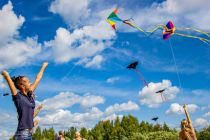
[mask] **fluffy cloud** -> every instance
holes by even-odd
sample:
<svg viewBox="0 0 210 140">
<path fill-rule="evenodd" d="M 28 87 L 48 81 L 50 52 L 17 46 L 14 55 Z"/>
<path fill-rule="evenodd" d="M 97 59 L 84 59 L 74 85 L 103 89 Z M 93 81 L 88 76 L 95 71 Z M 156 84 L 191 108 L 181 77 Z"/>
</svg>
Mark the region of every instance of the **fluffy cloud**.
<svg viewBox="0 0 210 140">
<path fill-rule="evenodd" d="M 70 126 L 83 127 L 84 125 L 85 124 L 89 122 L 89 121 L 93 121 L 100 118 L 103 114 L 98 108 L 94 107 L 88 112 L 82 113 L 72 113 L 68 110 L 64 110 L 62 109 L 54 111 L 56 112 L 49 113 L 46 115 L 42 117 L 38 117 L 38 120 L 40 120 L 40 124 L 42 125 L 46 125 L 59 124 L 60 126 L 68 128 Z"/>
<path fill-rule="evenodd" d="M 183 114 L 184 112 L 183 107 L 177 103 L 174 103 L 170 105 L 170 107 L 166 112 L 166 114 Z M 193 113 L 198 109 L 200 108 L 196 105 L 194 104 L 188 104 L 187 106 L 187 110 L 189 113 Z"/>
<path fill-rule="evenodd" d="M 119 78 L 121 77 L 113 77 L 109 78 L 105 81 L 108 83 L 112 84 L 121 79 Z"/>
<path fill-rule="evenodd" d="M 199 128 L 197 129 L 201 128 L 206 127 L 210 124 L 209 123 L 206 119 L 201 118 L 197 118 L 194 123 L 195 128 Z"/>
<path fill-rule="evenodd" d="M 95 55 L 97 56 L 93 56 L 95 57 L 84 66 L 86 67 L 89 68 L 87 67 L 92 67 L 101 68 L 101 64 L 103 61 L 103 57 L 100 55 Z"/>
<path fill-rule="evenodd" d="M 119 117 L 119 119 L 122 119 L 123 117 L 123 115 L 116 115 L 115 113 L 113 114 L 112 114 L 103 119 L 104 120 L 108 120 L 113 121 L 117 119 L 115 118 Z"/>
<path fill-rule="evenodd" d="M 210 119 L 210 112 L 208 112 L 204 114 L 204 117 L 209 117 Z"/>
<path fill-rule="evenodd" d="M 135 104 L 130 101 L 127 103 L 120 104 L 116 104 L 107 108 L 105 112 L 102 111 L 96 107 L 93 107 L 85 112 L 81 112 L 73 113 L 71 111 L 62 109 L 58 109 L 52 112 L 49 112 L 46 114 L 37 118 L 39 120 L 40 124 L 41 125 L 46 126 L 50 126 L 58 124 L 64 128 L 66 129 L 67 128 L 70 126 L 74 126 L 79 128 L 84 127 L 92 127 L 93 124 L 91 123 L 101 120 L 112 120 L 116 119 L 117 116 L 122 119 L 122 115 L 117 115 L 115 113 L 118 112 L 134 110 L 137 110 L 139 107 Z M 109 114 L 112 113 L 111 115 Z"/>
<path fill-rule="evenodd" d="M 128 103 L 116 104 L 113 105 L 108 107 L 107 109 L 106 107 L 105 114 L 111 114 L 115 112 L 130 111 L 134 110 L 138 110 L 139 108 L 139 106 L 135 103 L 131 101 L 128 101 Z"/>
<path fill-rule="evenodd" d="M 80 20 L 87 18 L 90 12 L 90 9 L 88 8 L 89 2 L 89 0 L 55 0 L 55 1 L 51 3 L 51 5 L 49 9 L 51 12 L 56 13 L 62 16 L 66 22 L 70 25 L 70 24 L 74 24 L 74 25 L 80 22 Z"/>
<path fill-rule="evenodd" d="M 67 92 L 61 92 L 61 93 L 51 98 L 46 99 L 43 101 L 42 102 L 44 105 L 44 110 L 54 110 L 66 108 L 70 107 L 76 104 L 80 104 L 82 106 L 88 108 L 86 107 L 91 107 L 97 105 L 95 104 L 100 104 L 104 103 L 104 98 L 100 96 L 89 95 L 81 96 L 77 95 L 73 93 Z"/>
<path fill-rule="evenodd" d="M 6 68 L 17 67 L 24 66 L 22 65 L 28 64 L 34 61 L 34 59 L 36 56 L 41 50 L 41 45 L 37 43 L 37 39 L 32 38 L 28 38 L 24 41 L 26 42 L 15 40 L 14 40 L 10 43 L 6 44 L 2 47 L 0 47 L 0 69 Z"/>
<path fill-rule="evenodd" d="M 0 88 L 3 89 L 6 87 L 5 83 L 3 82 L 3 78 L 1 74 L 0 76 Z"/>
<path fill-rule="evenodd" d="M 171 82 L 168 80 L 162 80 L 162 82 L 158 83 L 154 83 L 152 82 L 148 84 L 148 88 L 146 85 L 139 93 L 140 99 L 141 104 L 144 104 L 151 108 L 155 108 L 160 106 L 159 105 L 163 102 L 160 94 L 157 94 L 156 92 L 163 89 L 167 89 L 166 90 L 163 95 L 166 99 L 167 101 L 175 98 L 177 93 L 179 92 L 179 88 L 175 87 L 177 86 L 172 86 Z"/>
<path fill-rule="evenodd" d="M 11 138 L 14 134 L 13 132 L 9 132 L 5 130 L 4 130 L 0 132 L 0 139 L 3 140 L 7 140 Z"/>
<path fill-rule="evenodd" d="M 210 14 L 210 10 L 208 6 L 209 4 L 210 6 L 210 1 L 208 0 L 199 0 L 201 1 L 193 0 L 166 0 L 159 3 L 155 2 L 151 5 L 144 8 L 133 9 L 129 11 L 126 8 L 126 13 L 124 9 L 121 9 L 124 14 L 128 17 L 131 15 L 135 15 L 135 20 L 136 24 L 143 28 L 147 28 L 153 26 L 157 24 L 164 24 L 168 21 L 170 20 L 174 21 L 175 25 L 179 27 L 193 27 L 205 30 L 210 30 L 210 27 L 206 24 L 210 22 L 210 18 L 208 15 Z"/>
<path fill-rule="evenodd" d="M 89 67 L 95 64 L 99 66 L 98 64 L 102 62 L 103 60 L 102 56 L 98 55 L 97 57 L 97 53 L 98 54 L 104 50 L 107 46 L 110 46 L 115 35 L 115 32 L 109 28 L 109 25 L 104 21 L 100 21 L 100 22 L 94 25 L 90 26 L 85 26 L 79 29 L 75 29 L 72 33 L 68 31 L 68 30 L 64 28 L 60 28 L 56 31 L 56 35 L 53 40 L 46 42 L 45 41 L 45 46 L 51 46 L 52 50 L 51 54 L 57 63 L 64 63 L 70 61 L 74 59 L 82 58 L 82 59 L 90 57 L 93 57 L 93 60 L 86 64 L 86 67 Z"/>
<path fill-rule="evenodd" d="M 8 122 L 8 120 L 12 119 L 12 116 L 6 113 L 1 113 L 0 116 L 0 120 L 1 120 L 0 124 L 2 124 L 6 122 Z"/>
<path fill-rule="evenodd" d="M 0 69 L 4 69 L 12 67 L 17 67 L 22 66 L 29 63 L 33 61 L 34 57 L 41 51 L 41 45 L 37 42 L 37 38 L 27 38 L 22 40 L 18 40 L 18 29 L 20 29 L 24 21 L 24 19 L 22 16 L 18 16 L 14 13 L 12 4 L 9 0 L 8 4 L 4 5 L 2 9 L 1 11 L 0 9 L 0 18 L 2 19 L 0 22 Z"/>
<path fill-rule="evenodd" d="M 135 103 L 131 101 L 126 102 L 128 103 L 116 104 L 112 105 L 106 108 L 105 111 L 102 111 L 98 108 L 94 106 L 98 104 L 104 103 L 104 99 L 103 98 L 99 96 L 87 95 L 81 96 L 68 92 L 65 93 L 63 92 L 59 94 L 51 98 L 47 99 L 46 99 L 42 102 L 38 102 L 44 104 L 44 107 L 42 113 L 37 118 L 39 121 L 41 126 L 47 126 L 58 125 L 58 127 L 62 127 L 62 129 L 66 129 L 70 126 L 74 126 L 79 128 L 84 127 L 92 127 L 97 121 L 102 120 L 114 120 L 117 116 L 121 118 L 123 116 L 115 114 L 118 112 L 137 110 L 139 109 L 139 106 Z M 69 107 L 73 106 L 74 104 L 78 104 L 84 107 L 87 107 L 81 112 L 74 112 L 74 113 L 67 109 Z"/>
<path fill-rule="evenodd" d="M 86 68 L 90 68 L 99 69 L 101 68 L 101 64 L 104 60 L 103 56 L 99 55 L 97 55 L 93 57 L 92 60 L 88 58 L 85 58 L 78 61 L 77 64 L 82 65 L 83 67 L 83 64 Z"/>
<path fill-rule="evenodd" d="M 20 16 L 18 16 L 14 13 L 12 4 L 9 0 L 8 4 L 4 5 L 2 9 L 0 11 L 0 20 L 1 18 L 0 25 L 0 48 L 1 46 L 1 45 L 7 43 L 7 41 L 9 41 L 16 35 L 18 35 L 18 30 L 22 25 L 24 21 L 24 17 Z"/>
</svg>

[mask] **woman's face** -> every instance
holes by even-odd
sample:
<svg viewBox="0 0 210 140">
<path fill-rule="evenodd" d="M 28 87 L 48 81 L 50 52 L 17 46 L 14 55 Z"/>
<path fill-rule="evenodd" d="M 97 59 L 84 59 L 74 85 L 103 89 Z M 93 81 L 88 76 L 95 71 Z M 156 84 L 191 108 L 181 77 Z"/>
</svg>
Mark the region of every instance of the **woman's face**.
<svg viewBox="0 0 210 140">
<path fill-rule="evenodd" d="M 185 120 L 184 119 L 181 123 L 181 124 L 184 128 L 188 126 L 188 122 Z"/>
<path fill-rule="evenodd" d="M 27 77 L 23 77 L 22 79 L 21 77 L 21 81 L 22 85 L 26 88 L 25 89 L 29 91 L 30 89 L 30 84 L 31 86 L 29 79 Z"/>
</svg>

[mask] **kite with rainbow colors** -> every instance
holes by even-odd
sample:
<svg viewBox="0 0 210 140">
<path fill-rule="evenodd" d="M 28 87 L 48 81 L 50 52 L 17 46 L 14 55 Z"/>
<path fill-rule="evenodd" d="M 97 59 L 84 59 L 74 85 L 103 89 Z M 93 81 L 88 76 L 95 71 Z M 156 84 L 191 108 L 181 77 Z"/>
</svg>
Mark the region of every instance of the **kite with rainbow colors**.
<svg viewBox="0 0 210 140">
<path fill-rule="evenodd" d="M 118 8 L 116 8 L 107 18 L 108 23 L 111 25 L 114 30 L 116 30 L 116 22 L 123 22 L 123 23 L 128 25 L 142 32 L 147 36 L 149 36 L 153 34 L 153 33 L 159 29 L 161 29 L 163 30 L 163 34 L 162 35 L 164 40 L 165 40 L 169 39 L 172 35 L 176 35 L 191 38 L 198 39 L 203 42 L 210 46 L 210 33 L 208 33 L 204 31 L 193 28 L 176 28 L 173 23 L 174 22 L 170 21 L 165 25 L 161 24 L 155 25 L 157 26 L 153 29 L 148 31 L 145 31 L 130 21 L 132 19 L 122 20 L 122 19 L 118 17 L 117 12 L 118 12 Z M 181 33 L 177 33 L 176 31 L 187 31 L 185 30 L 192 31 L 202 34 L 208 38 L 205 38 L 197 36 L 190 35 Z"/>
<path fill-rule="evenodd" d="M 163 29 L 163 35 L 162 35 L 164 40 L 166 40 L 170 38 L 173 34 L 185 37 L 191 38 L 198 39 L 203 42 L 209 45 L 210 45 L 209 42 L 210 44 L 210 34 L 208 34 L 208 33 L 201 30 L 200 30 L 193 28 L 176 28 L 173 23 L 174 22 L 170 21 L 165 25 L 157 25 L 153 30 L 149 31 L 146 31 L 151 34 L 155 32 L 155 31 L 159 29 Z M 189 30 L 197 32 L 202 34 L 208 37 L 209 39 L 204 38 L 198 36 L 194 36 L 180 33 L 174 32 L 177 31 L 183 31 L 185 30 Z"/>
<path fill-rule="evenodd" d="M 118 8 L 117 8 L 108 16 L 107 20 L 110 25 L 111 25 L 114 30 L 116 30 L 116 22 L 122 22 L 132 27 L 137 29 L 138 30 L 142 32 L 146 35 L 147 35 L 144 30 L 140 28 L 130 21 L 132 19 L 123 20 L 117 16 Z"/>
</svg>

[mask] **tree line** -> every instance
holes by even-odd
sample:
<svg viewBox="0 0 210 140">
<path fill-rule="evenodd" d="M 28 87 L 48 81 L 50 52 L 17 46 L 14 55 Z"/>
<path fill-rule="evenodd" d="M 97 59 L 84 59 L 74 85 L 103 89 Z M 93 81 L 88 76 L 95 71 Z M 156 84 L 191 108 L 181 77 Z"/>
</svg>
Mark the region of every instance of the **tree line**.
<svg viewBox="0 0 210 140">
<path fill-rule="evenodd" d="M 82 137 L 88 140 L 179 140 L 179 131 L 176 130 L 171 128 L 165 123 L 162 125 L 158 124 L 151 124 L 145 121 L 139 122 L 138 119 L 131 115 L 127 115 L 129 116 L 123 116 L 123 118 L 121 119 L 117 117 L 114 121 L 106 120 L 108 121 L 99 121 L 93 128 L 89 130 L 85 128 L 84 127 L 80 129 L 80 133 Z M 39 127 L 38 126 L 33 135 L 33 139 L 36 140 L 55 140 L 57 136 L 57 134 L 54 129 L 55 128 L 43 129 L 43 130 Z M 210 140 L 210 126 L 208 127 L 196 132 L 198 140 Z M 75 138 L 75 134 L 78 130 L 74 127 L 70 127 L 68 130 L 64 131 L 65 137 L 66 140 L 72 140 Z"/>
</svg>

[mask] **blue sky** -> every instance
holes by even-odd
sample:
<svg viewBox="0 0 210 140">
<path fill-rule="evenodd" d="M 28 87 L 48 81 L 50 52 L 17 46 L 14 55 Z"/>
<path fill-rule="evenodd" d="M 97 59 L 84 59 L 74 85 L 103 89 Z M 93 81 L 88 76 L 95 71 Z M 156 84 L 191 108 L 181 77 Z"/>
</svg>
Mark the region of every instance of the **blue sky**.
<svg viewBox="0 0 210 140">
<path fill-rule="evenodd" d="M 3 0 L 0 3 L 0 33 L 0 70 L 5 69 L 9 71 L 11 76 L 16 75 L 26 75 L 33 81 L 43 62 L 48 61 L 49 65 L 39 86 L 36 91 L 37 99 L 37 104 L 44 103 L 44 108 L 37 118 L 41 127 L 46 127 L 55 126 L 56 130 L 65 129 L 72 126 L 92 128 L 97 121 L 107 119 L 113 119 L 119 116 L 131 114 L 137 117 L 140 121 L 143 120 L 153 123 L 150 119 L 155 116 L 159 116 L 159 123 L 165 122 L 174 128 L 178 128 L 181 120 L 184 116 L 181 107 L 184 103 L 188 104 L 188 108 L 195 127 L 198 129 L 205 127 L 210 123 L 210 102 L 209 104 L 210 90 L 209 84 L 210 82 L 210 57 L 209 46 L 198 40 L 174 35 L 170 39 L 166 41 L 162 39 L 162 31 L 158 31 L 150 37 L 146 37 L 140 32 L 124 24 L 117 24 L 117 31 L 114 31 L 106 21 L 106 18 L 112 11 L 115 7 L 119 7 L 119 16 L 125 19 L 132 17 L 137 25 L 146 30 L 150 29 L 157 24 L 164 24 L 170 20 L 174 21 L 175 26 L 180 28 L 189 27 L 193 27 L 210 32 L 209 23 L 210 19 L 207 13 L 210 13 L 208 0 L 195 1 L 187 0 L 168 0 L 164 1 L 160 0 L 140 0 L 108 1 L 102 0 L 98 1 L 84 0 L 57 0 L 53 1 L 49 0 L 32 1 L 14 0 L 11 1 Z M 13 103 L 10 97 L 6 97 L 0 96 L 0 138 L 5 139 L 14 133 L 16 128 L 16 111 Z M 126 66 L 133 61 L 139 61 L 138 68 L 148 83 L 149 87 L 144 87 L 141 81 L 135 72 L 126 69 Z M 154 92 L 163 88 L 167 88 L 165 95 L 167 101 L 162 103 L 160 95 L 154 94 Z M 0 76 L 0 93 L 9 92 L 6 82 Z M 189 32 L 181 32 L 192 35 L 203 36 L 197 33 L 188 31 Z M 173 49 L 175 57 L 175 62 L 174 62 L 170 44 Z M 177 75 L 177 71 L 180 78 L 180 83 Z"/>
</svg>

